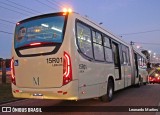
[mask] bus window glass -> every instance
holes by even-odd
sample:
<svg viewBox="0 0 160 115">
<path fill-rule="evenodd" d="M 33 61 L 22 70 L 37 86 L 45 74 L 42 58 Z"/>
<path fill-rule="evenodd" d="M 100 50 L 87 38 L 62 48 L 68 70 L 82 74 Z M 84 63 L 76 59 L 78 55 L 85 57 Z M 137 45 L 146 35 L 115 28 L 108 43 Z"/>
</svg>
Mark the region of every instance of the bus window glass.
<svg viewBox="0 0 160 115">
<path fill-rule="evenodd" d="M 96 32 L 94 31 L 92 31 L 92 34 L 93 42 L 96 42 Z"/>
<path fill-rule="evenodd" d="M 119 64 L 119 59 L 118 61 L 119 57 L 118 44 L 113 43 L 112 46 L 113 53 L 114 57 L 114 63 L 117 68 Z"/>
<path fill-rule="evenodd" d="M 80 49 L 82 53 L 91 58 L 93 58 L 92 46 L 91 41 L 91 33 L 90 28 L 89 28 L 86 26 L 78 22 L 77 25 L 77 34 L 78 44 Z"/>
<path fill-rule="evenodd" d="M 130 64 L 129 49 L 127 46 L 123 45 L 122 46 L 122 51 L 126 54 L 125 55 L 126 61 L 125 59 L 126 63 Z M 123 55 L 124 55 L 123 53 L 122 56 Z M 123 56 L 123 57 L 124 57 L 125 56 Z M 124 61 L 124 60 L 123 59 L 123 61 Z"/>
<path fill-rule="evenodd" d="M 101 45 L 102 43 L 102 37 L 100 33 L 92 31 L 93 41 L 95 43 L 97 43 Z"/>
<path fill-rule="evenodd" d="M 109 38 L 105 37 L 104 38 L 104 46 L 105 46 L 109 48 L 110 48 L 110 42 Z"/>
<path fill-rule="evenodd" d="M 123 60 L 123 64 L 127 64 L 127 57 L 126 52 L 122 51 L 123 53 L 122 52 L 123 58 L 122 57 Z"/>
<path fill-rule="evenodd" d="M 130 64 L 130 58 L 129 49 L 130 48 L 126 47 L 126 51 L 127 55 L 126 53 L 127 59 L 128 64 Z"/>
<path fill-rule="evenodd" d="M 16 26 L 15 33 L 15 40 L 14 44 L 15 48 L 17 48 L 29 45 L 29 44 L 37 42 L 46 43 L 62 43 L 63 39 L 63 32 L 65 16 L 54 16 L 52 17 L 42 18 L 35 20 L 28 21 L 23 23 Z"/>
<path fill-rule="evenodd" d="M 104 61 L 104 57 L 103 46 L 102 46 L 98 44 L 94 43 L 94 51 L 95 59 L 97 60 Z"/>
<path fill-rule="evenodd" d="M 105 57 L 107 62 L 113 62 L 112 50 L 108 48 L 105 47 Z"/>
<path fill-rule="evenodd" d="M 138 53 L 138 64 L 140 68 L 142 65 L 142 59 L 140 55 Z"/>
</svg>

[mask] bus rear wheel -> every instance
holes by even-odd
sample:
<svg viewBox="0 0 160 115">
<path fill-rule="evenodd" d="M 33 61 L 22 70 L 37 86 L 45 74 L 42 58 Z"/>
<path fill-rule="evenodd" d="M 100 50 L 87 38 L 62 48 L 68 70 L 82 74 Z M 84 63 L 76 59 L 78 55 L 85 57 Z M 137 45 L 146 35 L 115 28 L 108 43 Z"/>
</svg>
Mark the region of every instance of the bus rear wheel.
<svg viewBox="0 0 160 115">
<path fill-rule="evenodd" d="M 112 80 L 110 79 L 109 78 L 107 89 L 107 94 L 104 95 L 100 97 L 100 100 L 104 102 L 110 102 L 113 98 L 114 89 L 113 85 L 114 85 Z"/>
</svg>

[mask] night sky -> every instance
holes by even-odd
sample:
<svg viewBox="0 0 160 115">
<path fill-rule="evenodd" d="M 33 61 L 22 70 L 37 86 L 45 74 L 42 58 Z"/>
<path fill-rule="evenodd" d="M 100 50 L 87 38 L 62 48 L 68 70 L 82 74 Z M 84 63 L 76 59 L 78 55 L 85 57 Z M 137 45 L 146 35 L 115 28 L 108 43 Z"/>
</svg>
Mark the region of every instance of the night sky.
<svg viewBox="0 0 160 115">
<path fill-rule="evenodd" d="M 23 19 L 31 17 L 37 15 L 56 12 L 58 11 L 62 11 L 63 7 L 72 7 L 73 11 L 78 13 L 84 16 L 86 16 L 93 21 L 97 23 L 103 22 L 102 26 L 113 33 L 118 36 L 122 36 L 122 39 L 130 44 L 130 41 L 136 42 L 135 45 L 140 45 L 142 49 L 146 49 L 156 53 L 156 54 L 160 54 L 160 0 L 0 0 L 0 53 L 0 57 L 5 58 L 11 58 L 11 48 L 12 44 L 13 36 L 15 25 L 15 23 Z"/>
</svg>

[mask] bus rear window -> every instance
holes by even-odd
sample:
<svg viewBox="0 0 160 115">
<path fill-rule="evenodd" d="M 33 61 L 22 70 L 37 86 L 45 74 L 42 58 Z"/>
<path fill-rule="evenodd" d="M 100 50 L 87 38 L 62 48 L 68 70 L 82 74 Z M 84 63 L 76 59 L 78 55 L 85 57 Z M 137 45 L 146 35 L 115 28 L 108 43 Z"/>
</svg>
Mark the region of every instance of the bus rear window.
<svg viewBox="0 0 160 115">
<path fill-rule="evenodd" d="M 14 45 L 15 49 L 18 48 L 24 47 L 34 43 L 62 43 L 63 39 L 63 36 L 65 16 L 55 16 L 51 17 L 41 18 L 38 19 L 25 22 L 16 26 L 15 33 L 15 40 Z"/>
</svg>

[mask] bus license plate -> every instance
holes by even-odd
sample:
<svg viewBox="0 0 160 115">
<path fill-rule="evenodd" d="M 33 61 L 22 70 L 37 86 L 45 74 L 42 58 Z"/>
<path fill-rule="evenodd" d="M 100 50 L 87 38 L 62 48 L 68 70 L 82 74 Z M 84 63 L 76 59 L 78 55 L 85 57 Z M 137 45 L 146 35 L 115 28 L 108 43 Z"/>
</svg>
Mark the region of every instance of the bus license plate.
<svg viewBox="0 0 160 115">
<path fill-rule="evenodd" d="M 43 99 L 45 97 L 42 95 L 33 94 L 32 97 L 36 99 Z"/>
</svg>

